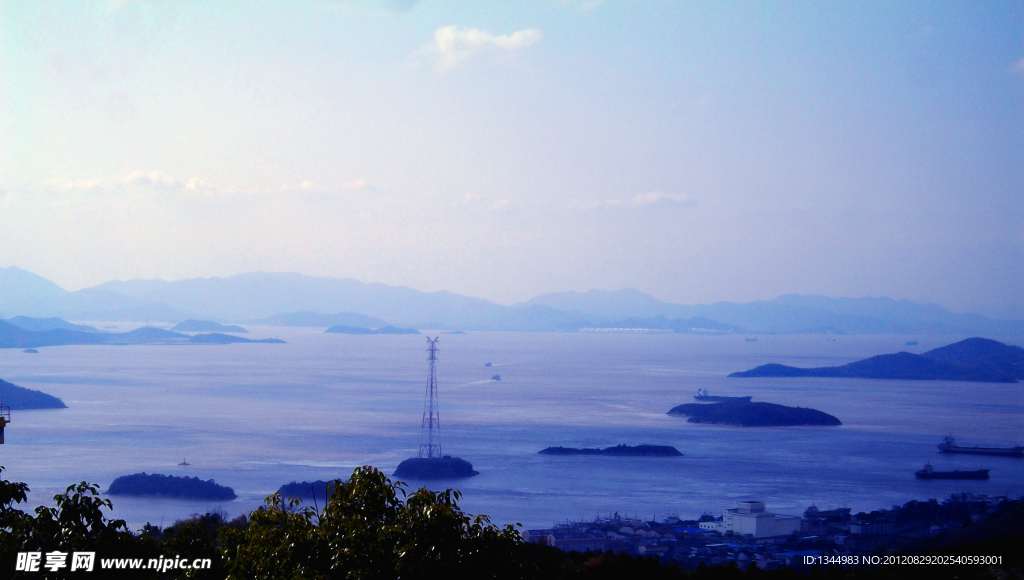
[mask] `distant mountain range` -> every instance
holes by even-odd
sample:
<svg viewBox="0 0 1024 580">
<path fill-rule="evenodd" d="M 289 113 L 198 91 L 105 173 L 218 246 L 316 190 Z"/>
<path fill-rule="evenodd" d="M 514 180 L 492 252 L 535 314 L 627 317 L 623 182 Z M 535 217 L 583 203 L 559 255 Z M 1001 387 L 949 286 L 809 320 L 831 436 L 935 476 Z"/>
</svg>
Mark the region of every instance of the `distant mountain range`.
<svg viewBox="0 0 1024 580">
<path fill-rule="evenodd" d="M 544 331 L 577 331 L 583 329 L 653 329 L 686 333 L 828 333 L 1004 335 L 1024 334 L 1024 320 L 993 320 L 982 315 L 953 313 L 939 306 L 885 298 L 830 298 L 822 296 L 785 295 L 768 301 L 683 305 L 664 302 L 634 289 L 545 294 L 511 307 L 448 292 L 423 292 L 406 287 L 286 273 L 249 273 L 223 278 L 190 279 L 177 281 L 147 280 L 113 281 L 72 293 L 45 279 L 14 267 L 0 268 L 0 316 L 59 317 L 72 320 L 157 321 L 176 323 L 189 319 L 289 326 L 393 326 L 438 329 Z"/>
<path fill-rule="evenodd" d="M 1024 378 L 1024 351 L 1021 347 L 1008 345 L 993 340 L 975 337 L 919 354 L 904 352 L 876 356 L 837 367 L 800 368 L 776 364 L 763 365 L 747 371 L 732 373 L 730 377 L 748 378 L 753 377 L 827 377 L 916 380 L 945 380 L 1012 383 Z"/>
</svg>

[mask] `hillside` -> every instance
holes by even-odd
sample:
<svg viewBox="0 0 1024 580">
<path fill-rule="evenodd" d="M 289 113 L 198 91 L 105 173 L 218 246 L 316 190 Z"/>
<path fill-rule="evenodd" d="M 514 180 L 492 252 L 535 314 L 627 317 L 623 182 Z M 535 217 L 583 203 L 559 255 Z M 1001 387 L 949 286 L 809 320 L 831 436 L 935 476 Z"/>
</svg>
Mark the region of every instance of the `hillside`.
<svg viewBox="0 0 1024 580">
<path fill-rule="evenodd" d="M 86 332 L 98 332 L 98 329 L 90 325 L 74 324 L 57 317 L 43 318 L 36 318 L 24 316 L 17 316 L 4 321 L 23 329 L 31 331 L 41 331 L 59 329 L 74 330 Z"/>
</svg>

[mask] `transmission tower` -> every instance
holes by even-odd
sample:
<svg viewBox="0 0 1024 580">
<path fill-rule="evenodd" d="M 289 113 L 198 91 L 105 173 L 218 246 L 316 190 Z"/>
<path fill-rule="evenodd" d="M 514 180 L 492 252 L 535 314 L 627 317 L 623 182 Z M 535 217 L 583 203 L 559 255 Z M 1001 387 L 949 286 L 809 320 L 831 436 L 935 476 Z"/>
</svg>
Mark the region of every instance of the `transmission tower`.
<svg viewBox="0 0 1024 580">
<path fill-rule="evenodd" d="M 428 459 L 441 458 L 440 431 L 440 425 L 438 409 L 437 381 L 436 376 L 437 344 L 439 337 L 436 337 L 432 340 L 427 336 L 428 346 L 429 375 L 426 389 L 422 422 L 421 428 L 427 431 L 427 443 L 419 445 L 419 457 Z"/>
</svg>

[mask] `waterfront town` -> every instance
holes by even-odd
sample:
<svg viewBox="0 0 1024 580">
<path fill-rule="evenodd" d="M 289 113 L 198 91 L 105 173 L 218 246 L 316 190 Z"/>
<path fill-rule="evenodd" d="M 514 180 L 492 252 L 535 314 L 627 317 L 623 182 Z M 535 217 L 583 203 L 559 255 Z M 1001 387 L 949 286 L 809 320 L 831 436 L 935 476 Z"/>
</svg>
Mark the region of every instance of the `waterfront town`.
<svg viewBox="0 0 1024 580">
<path fill-rule="evenodd" d="M 718 516 L 706 513 L 697 520 L 684 520 L 671 516 L 658 521 L 646 521 L 613 514 L 590 521 L 568 522 L 549 529 L 532 529 L 521 532 L 525 541 L 555 547 L 565 551 L 603 551 L 622 552 L 641 557 L 655 557 L 664 564 L 673 563 L 685 569 L 734 563 L 743 570 L 753 566 L 765 570 L 793 568 L 798 570 L 822 559 L 856 555 L 879 554 L 902 543 L 925 540 L 1024 507 L 1024 498 L 956 493 L 943 500 L 911 501 L 901 506 L 853 514 L 850 508 L 821 509 L 812 504 L 801 516 L 772 513 L 761 501 L 742 501 Z"/>
</svg>

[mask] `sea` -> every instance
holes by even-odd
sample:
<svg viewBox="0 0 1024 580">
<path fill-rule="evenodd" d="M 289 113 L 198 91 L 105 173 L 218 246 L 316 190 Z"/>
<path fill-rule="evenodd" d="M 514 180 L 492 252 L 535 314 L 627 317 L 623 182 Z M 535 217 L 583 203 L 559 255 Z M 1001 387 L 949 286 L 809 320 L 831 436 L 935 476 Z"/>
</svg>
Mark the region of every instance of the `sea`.
<svg viewBox="0 0 1024 580">
<path fill-rule="evenodd" d="M 695 519 L 706 513 L 716 515 L 744 500 L 762 500 L 771 512 L 799 515 L 809 506 L 870 511 L 960 493 L 1024 496 L 1024 459 L 940 454 L 935 446 L 951 434 L 962 444 L 1007 446 L 1024 442 L 1024 384 L 805 378 L 727 378 L 729 373 L 772 362 L 804 367 L 839 365 L 881 353 L 921 352 L 965 338 L 961 336 L 702 335 L 606 333 L 428 332 L 440 337 L 437 371 L 443 453 L 468 459 L 480 474 L 469 479 L 443 482 L 407 481 L 407 490 L 457 488 L 463 511 L 527 529 L 610 516 Z M 38 355 L 0 349 L 0 379 L 62 398 L 67 410 L 14 410 L 0 453 L 3 477 L 30 485 L 28 509 L 48 504 L 68 486 L 85 480 L 105 491 L 115 477 L 142 472 L 195 477 L 232 487 L 239 496 L 233 502 L 115 497 L 109 517 L 125 520 L 133 530 L 147 523 L 164 527 L 190 515 L 219 511 L 232 518 L 256 509 L 284 483 L 348 477 L 357 466 L 372 465 L 389 475 L 426 440 L 421 428 L 428 369 L 425 335 L 344 335 L 303 328 L 249 327 L 248 338 L 281 338 L 286 344 L 71 346 L 41 348 Z M 753 396 L 753 400 L 818 409 L 840 418 L 842 427 L 750 427 L 692 424 L 666 411 L 693 400 L 698 388 L 720 396 Z M 621 444 L 672 445 L 683 457 L 550 456 L 537 453 L 548 446 L 606 447 Z M 938 470 L 990 468 L 989 481 L 918 481 L 913 474 L 928 462 Z M 992 337 L 1007 343 L 1022 344 L 1021 337 Z"/>
</svg>

